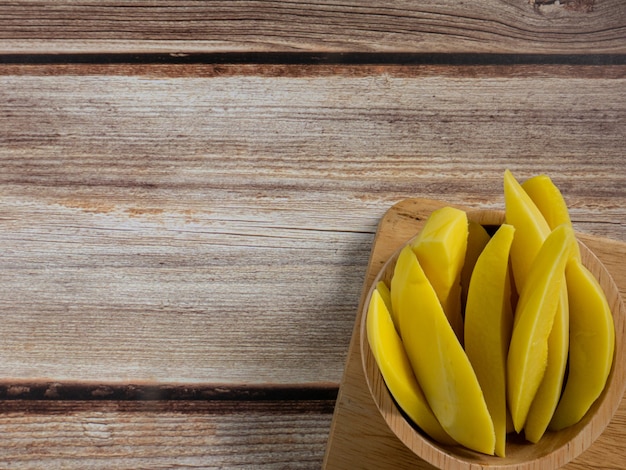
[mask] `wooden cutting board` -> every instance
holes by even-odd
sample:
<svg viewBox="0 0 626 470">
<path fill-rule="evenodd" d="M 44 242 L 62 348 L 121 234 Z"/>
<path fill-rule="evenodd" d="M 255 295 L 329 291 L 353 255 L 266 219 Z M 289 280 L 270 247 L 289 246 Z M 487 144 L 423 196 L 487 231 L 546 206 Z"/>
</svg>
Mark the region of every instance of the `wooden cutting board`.
<svg viewBox="0 0 626 470">
<path fill-rule="evenodd" d="M 419 230 L 430 213 L 446 203 L 438 201 L 422 199 L 407 199 L 398 203 L 388 210 L 380 222 L 372 250 L 350 345 L 347 362 L 336 405 L 324 462 L 324 469 L 431 469 L 435 468 L 410 452 L 389 430 L 369 393 L 362 367 L 360 349 L 360 327 L 363 302 L 374 278 L 384 263 L 396 250 Z M 622 399 L 619 409 L 611 422 L 599 439 L 578 458 L 566 465 L 564 469 L 622 469 L 626 463 L 626 401 Z M 578 237 L 594 252 L 614 278 L 623 299 L 626 294 L 626 243 L 577 233 Z"/>
</svg>

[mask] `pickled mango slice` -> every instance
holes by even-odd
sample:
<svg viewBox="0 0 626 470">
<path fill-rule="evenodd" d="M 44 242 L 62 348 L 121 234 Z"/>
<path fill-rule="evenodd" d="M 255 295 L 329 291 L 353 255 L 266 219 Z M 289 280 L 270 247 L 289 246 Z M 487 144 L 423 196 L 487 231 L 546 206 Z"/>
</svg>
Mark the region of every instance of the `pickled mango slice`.
<svg viewBox="0 0 626 470">
<path fill-rule="evenodd" d="M 570 218 L 568 210 L 561 192 L 547 175 L 543 174 L 530 178 L 522 183 L 521 186 L 537 206 L 541 212 L 549 226 L 555 227 L 564 223 L 570 223 Z"/>
<path fill-rule="evenodd" d="M 461 210 L 447 206 L 432 212 L 420 233 L 411 245 L 425 273 L 436 293 L 446 315 L 457 337 L 463 342 L 463 324 L 461 304 L 461 287 L 460 283 L 461 273 L 465 258 L 468 236 L 468 223 L 467 214 Z"/>
<path fill-rule="evenodd" d="M 568 263 L 565 273 L 570 304 L 571 330 L 569 334 L 569 346 L 570 350 L 569 367 L 570 371 L 563 395 L 549 427 L 554 430 L 562 429 L 579 421 L 604 388 L 611 367 L 614 345 L 614 327 L 610 310 L 603 292 L 596 279 L 581 263 L 580 248 L 575 242 L 573 255 L 576 260 Z M 551 228 L 563 223 L 572 226 L 568 209 L 561 192 L 547 175 L 539 175 L 524 182 L 522 186 L 543 214 Z"/>
<path fill-rule="evenodd" d="M 511 247 L 511 261 L 515 284 L 518 292 L 522 291 L 532 264 L 544 241 L 550 232 L 550 228 L 542 214 L 529 196 L 509 170 L 505 170 L 504 177 L 505 221 L 516 228 L 516 234 Z"/>
<path fill-rule="evenodd" d="M 523 182 L 521 186 L 529 196 L 542 214 L 551 230 L 564 223 L 572 225 L 568 207 L 561 192 L 548 175 L 538 175 Z M 574 255 L 580 259 L 580 252 L 577 243 L 574 248 Z"/>
<path fill-rule="evenodd" d="M 511 293 L 509 273 L 509 253 L 515 230 L 513 226 L 504 224 L 497 231 L 484 248 L 475 264 L 470 282 L 465 314 L 465 349 L 483 391 L 486 403 L 493 421 L 496 439 L 495 454 L 504 458 L 507 428 L 506 379 L 506 362 L 513 321 L 511 303 Z"/>
<path fill-rule="evenodd" d="M 548 339 L 548 359 L 545 373 L 529 412 L 524 429 L 526 439 L 534 443 L 538 442 L 548 427 L 561 396 L 568 358 L 569 344 L 569 312 L 567 286 L 562 286 L 559 303 L 551 333 Z M 527 180 L 521 185 L 542 214 L 551 230 L 563 223 L 572 226 L 567 206 L 561 192 L 547 175 L 538 175 Z M 578 243 L 574 241 L 572 247 L 574 256 L 580 258 Z"/>
<path fill-rule="evenodd" d="M 531 442 L 536 443 L 541 439 L 549 425 L 561 396 L 567 362 L 569 346 L 569 314 L 567 290 L 564 285 L 559 292 L 559 302 L 550 334 L 548 338 L 548 354 L 547 363 L 544 375 L 530 408 L 524 428 L 525 438 Z"/>
<path fill-rule="evenodd" d="M 552 329 L 559 300 L 559 293 L 565 281 L 564 271 L 567 260 L 570 256 L 574 235 L 573 230 L 568 225 L 564 224 L 553 230 L 542 245 L 529 271 L 516 308 L 513 330 L 507 360 L 507 393 L 509 406 L 515 430 L 520 433 L 526 421 L 532 403 L 544 375 L 547 364 L 548 346 L 548 337 Z"/>
<path fill-rule="evenodd" d="M 444 312 L 434 289 L 410 246 L 405 246 L 400 253 L 396 266 L 402 266 L 405 282 L 397 285 L 392 278 L 391 292 L 393 308 L 397 308 L 392 299 L 397 298 L 399 309 L 397 313 L 401 329 L 401 337 L 411 365 L 417 379 L 431 408 L 444 430 L 458 443 L 476 451 L 492 455 L 495 450 L 495 433 L 493 423 L 486 404 L 484 396 L 471 364 Z"/>
<path fill-rule="evenodd" d="M 387 387 L 401 409 L 427 434 L 435 440 L 443 444 L 455 444 L 454 440 L 443 430 L 429 406 L 412 370 L 401 340 L 396 331 L 386 304 L 378 288 L 372 292 L 368 309 L 366 325 L 369 344 Z"/>
<path fill-rule="evenodd" d="M 402 324 L 411 313 L 413 309 L 413 303 L 419 301 L 414 298 L 413 292 L 409 291 L 407 286 L 411 279 L 413 267 L 413 257 L 408 256 L 407 247 L 404 247 L 398 256 L 391 280 L 391 286 L 389 295 L 391 298 L 391 306 L 395 320 L 396 328 L 400 336 L 404 341 L 404 332 L 406 327 Z M 410 312 L 403 315 L 402 312 Z"/>
<path fill-rule="evenodd" d="M 461 301 L 462 307 L 466 305 L 468 292 L 472 273 L 477 260 L 486 245 L 490 241 L 490 236 L 482 225 L 474 221 L 468 221 L 468 237 L 466 253 L 461 275 Z"/>
<path fill-rule="evenodd" d="M 397 332 L 399 332 L 399 328 L 392 306 L 390 289 L 384 281 L 379 281 L 376 286 L 376 289 L 384 302 L 387 309 L 391 317 Z"/>
<path fill-rule="evenodd" d="M 544 373 L 529 410 L 525 427 L 525 437 L 532 442 L 538 441 L 548 426 L 561 394 L 568 353 L 568 311 L 566 286 L 563 282 L 554 322 L 548 338 L 548 349 Z M 549 225 L 539 207 L 526 191 L 524 184 L 535 191 L 530 194 L 541 196 L 541 192 L 537 188 L 552 182 L 543 178 L 537 179 L 532 178 L 520 186 L 509 171 L 505 175 L 505 189 L 506 217 L 515 223 L 517 228 L 514 245 L 524 247 L 524 251 L 511 252 L 511 261 L 514 269 L 515 282 L 519 293 L 524 287 L 526 272 L 525 267 L 531 257 L 535 257 L 553 227 Z M 563 213 L 564 202 L 561 196 L 560 201 L 563 206 L 558 212 L 560 218 L 552 217 L 551 221 L 566 220 L 570 227 L 569 217 L 564 218 Z M 554 188 L 549 187 L 545 190 L 554 196 Z M 525 255 L 526 250 L 532 255 Z M 573 238 L 571 244 L 576 245 Z M 539 201 L 541 206 L 545 201 Z M 514 323 L 518 322 L 516 315 Z M 544 207 L 547 214 L 549 209 Z"/>
<path fill-rule="evenodd" d="M 566 276 L 570 307 L 570 355 L 568 376 L 561 399 L 550 424 L 551 430 L 560 430 L 579 421 L 603 391 L 612 365 L 615 343 L 615 332 L 612 314 L 602 288 L 594 276 L 579 260 L 574 258 L 566 266 Z"/>
</svg>

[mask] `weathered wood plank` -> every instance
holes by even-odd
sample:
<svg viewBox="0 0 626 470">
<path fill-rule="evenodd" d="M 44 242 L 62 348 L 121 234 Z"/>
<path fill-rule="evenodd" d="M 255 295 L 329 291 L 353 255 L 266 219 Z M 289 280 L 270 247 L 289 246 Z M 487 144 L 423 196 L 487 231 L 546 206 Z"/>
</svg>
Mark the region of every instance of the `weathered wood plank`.
<svg viewBox="0 0 626 470">
<path fill-rule="evenodd" d="M 626 79 L 618 75 L 582 79 L 558 74 L 495 74 L 475 78 L 453 73 L 415 74 L 336 74 L 274 77 L 261 74 L 183 77 L 178 74 L 97 75 L 88 67 L 66 75 L 0 75 L 0 311 L 2 318 L 0 377 L 9 381 L 175 384 L 273 383 L 282 384 L 339 383 L 342 372 L 369 252 L 379 218 L 394 202 L 409 197 L 429 197 L 477 207 L 502 206 L 502 171 L 508 167 L 520 178 L 541 172 L 549 173 L 566 194 L 577 230 L 626 241 L 626 163 L 622 155 L 626 142 Z"/>
<path fill-rule="evenodd" d="M 1 401 L 0 426 L 4 432 L 0 445 L 0 465 L 4 468 L 52 469 L 117 468 L 251 468 L 276 469 L 281 468 L 320 469 L 334 401 L 260 402 L 151 402 Z"/>
<path fill-rule="evenodd" d="M 130 53 L 155 52 L 178 53 L 203 52 L 285 52 L 289 51 L 338 52 L 499 53 L 539 53 L 544 54 L 626 53 L 626 7 L 621 0 L 563 0 L 559 3 L 521 0 L 490 0 L 478 2 L 461 2 L 450 0 L 401 0 L 383 3 L 352 0 L 340 3 L 327 1 L 204 1 L 107 1 L 91 0 L 37 1 L 20 0 L 0 5 L 0 53 Z"/>
</svg>

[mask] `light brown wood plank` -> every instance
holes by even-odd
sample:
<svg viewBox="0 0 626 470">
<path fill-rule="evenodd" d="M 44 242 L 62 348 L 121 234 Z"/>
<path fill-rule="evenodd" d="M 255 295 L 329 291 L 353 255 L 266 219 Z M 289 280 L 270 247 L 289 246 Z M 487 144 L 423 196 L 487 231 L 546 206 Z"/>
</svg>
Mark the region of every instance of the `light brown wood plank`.
<svg viewBox="0 0 626 470">
<path fill-rule="evenodd" d="M 117 468 L 273 468 L 320 469 L 334 402 L 318 401 L 286 402 L 122 402 L 8 401 L 2 403 L 0 416 L 3 438 L 0 444 L 0 465 L 4 468 L 52 469 Z"/>
<path fill-rule="evenodd" d="M 569 201 L 576 230 L 626 241 L 626 169 L 625 165 L 626 79 L 617 77 L 584 79 L 556 74 L 524 76 L 496 74 L 475 78 L 457 74 L 337 74 L 275 77 L 262 74 L 184 77 L 177 75 L 102 75 L 83 73 L 0 75 L 0 305 L 3 339 L 0 343 L 0 377 L 9 381 L 176 384 L 285 384 L 338 383 L 341 378 L 369 252 L 379 218 L 394 202 L 409 197 L 430 197 L 475 207 L 502 207 L 502 172 L 508 167 L 521 179 L 540 172 L 550 173 Z"/>
<path fill-rule="evenodd" d="M 129 53 L 154 52 L 177 53 L 206 52 L 365 52 L 578 54 L 599 53 L 622 54 L 626 52 L 626 8 L 622 0 L 562 0 L 559 4 L 521 0 L 489 0 L 477 2 L 462 2 L 450 0 L 403 0 L 381 3 L 352 0 L 340 3 L 320 0 L 314 2 L 297 0 L 287 2 L 269 1 L 195 1 L 123 1 L 73 0 L 36 2 L 20 0 L 0 6 L 0 53 Z"/>
</svg>

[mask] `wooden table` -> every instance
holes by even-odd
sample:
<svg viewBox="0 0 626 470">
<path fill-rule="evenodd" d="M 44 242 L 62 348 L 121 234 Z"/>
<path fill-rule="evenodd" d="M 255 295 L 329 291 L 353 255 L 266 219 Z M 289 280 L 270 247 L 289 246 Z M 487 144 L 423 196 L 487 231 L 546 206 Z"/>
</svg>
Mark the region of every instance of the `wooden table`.
<svg viewBox="0 0 626 470">
<path fill-rule="evenodd" d="M 0 468 L 366 468 L 336 454 L 346 426 L 334 412 L 351 400 L 340 388 L 377 226 L 392 205 L 418 196 L 476 208 L 502 208 L 502 172 L 508 167 L 520 179 L 547 172 L 564 192 L 577 231 L 626 243 L 626 4 L 621 0 L 563 0 L 559 3 L 527 0 L 347 2 L 53 1 L 15 1 L 0 5 L 0 375 Z M 590 459 L 572 463 L 569 468 L 586 468 Z"/>
</svg>

